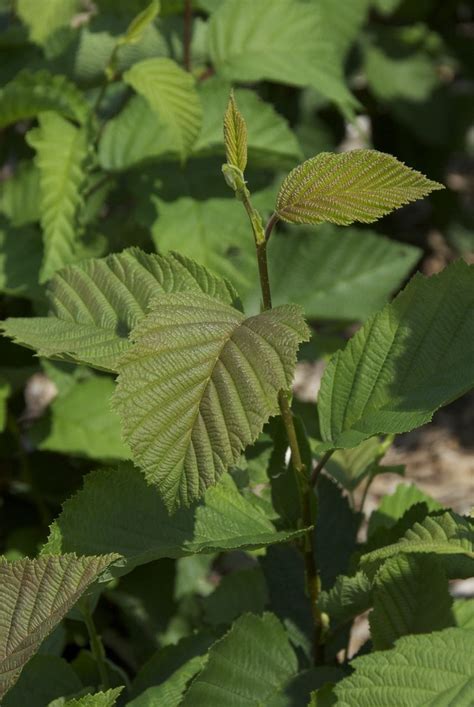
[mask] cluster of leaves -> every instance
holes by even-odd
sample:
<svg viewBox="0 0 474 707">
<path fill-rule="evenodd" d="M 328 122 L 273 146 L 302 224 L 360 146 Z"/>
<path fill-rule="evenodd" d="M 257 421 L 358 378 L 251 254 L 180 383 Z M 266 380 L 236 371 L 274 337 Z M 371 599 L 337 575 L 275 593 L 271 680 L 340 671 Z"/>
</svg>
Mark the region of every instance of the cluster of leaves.
<svg viewBox="0 0 474 707">
<path fill-rule="evenodd" d="M 0 698 L 5 706 L 220 705 L 468 705 L 472 703 L 474 600 L 452 600 L 448 581 L 474 575 L 474 524 L 410 485 L 400 485 L 368 518 L 367 538 L 359 540 L 364 511 L 356 502 L 378 473 L 401 471 L 380 463 L 394 436 L 427 423 L 437 409 L 474 387 L 474 269 L 460 259 L 429 279 L 417 274 L 390 304 L 418 261 L 427 229 L 442 228 L 453 255 L 472 249 L 464 187 L 435 195 L 427 207 L 415 205 L 383 222 L 384 236 L 365 225 L 441 187 L 386 153 L 391 152 L 441 181 L 447 162 L 468 147 L 470 55 L 460 34 L 469 11 L 462 2 L 402 2 L 398 0 L 160 0 L 43 0 L 0 0 L 0 110 L 2 178 L 0 185 L 0 300 L 5 338 L 0 341 L 0 459 L 3 514 L 0 568 Z M 328 359 L 317 403 L 297 404 L 293 423 L 302 462 L 289 457 L 281 394 L 291 388 L 297 359 Z M 346 650 L 355 618 L 369 610 L 371 638 L 353 662 Z M 261 298 L 253 232 L 261 258 L 267 245 L 260 215 L 272 214 L 268 252 L 269 283 Z M 307 553 L 320 571 L 316 602 L 309 585 Z M 369 120 L 373 135 L 358 135 L 354 151 L 332 153 L 343 141 L 347 147 Z M 301 511 L 301 494 L 311 495 L 309 518 Z M 347 323 L 363 324 L 346 344 Z M 308 484 L 312 469 L 317 483 L 315 495 Z M 308 472 L 303 486 L 292 470 Z"/>
</svg>

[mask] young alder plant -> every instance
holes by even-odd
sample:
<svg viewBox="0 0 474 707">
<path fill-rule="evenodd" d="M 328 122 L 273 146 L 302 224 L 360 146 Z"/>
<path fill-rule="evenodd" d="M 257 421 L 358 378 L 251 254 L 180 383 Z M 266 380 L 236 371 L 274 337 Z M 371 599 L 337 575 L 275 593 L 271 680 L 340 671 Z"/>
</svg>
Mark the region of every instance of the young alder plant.
<svg viewBox="0 0 474 707">
<path fill-rule="evenodd" d="M 39 558 L 0 565 L 4 598 L 0 610 L 0 689 L 5 694 L 42 641 L 79 599 L 104 689 L 110 686 L 102 644 L 92 621 L 91 584 L 128 571 L 155 558 L 243 548 L 261 548 L 285 541 L 297 549 L 296 564 L 288 563 L 283 545 L 267 566 L 276 561 L 296 594 L 301 579 L 312 626 L 307 644 L 290 614 L 286 616 L 284 592 L 272 605 L 276 614 L 245 615 L 196 663 L 184 665 L 177 699 L 163 704 L 218 705 L 223 689 L 236 706 L 245 691 L 250 703 L 271 705 L 270 694 L 302 689 L 307 698 L 277 704 L 306 704 L 310 691 L 321 687 L 313 703 L 354 705 L 417 704 L 420 688 L 434 699 L 446 689 L 459 696 L 473 678 L 471 665 L 461 657 L 472 636 L 464 609 L 454 614 L 447 579 L 471 576 L 474 562 L 473 520 L 427 504 L 425 496 L 397 499 L 404 513 L 389 508 L 371 523 L 368 543 L 345 571 L 321 586 L 321 555 L 331 550 L 331 533 L 347 520 L 347 508 L 334 500 L 335 487 L 321 471 L 335 464 L 333 473 L 350 493 L 366 478 L 365 494 L 394 435 L 427 423 L 437 409 L 473 387 L 474 323 L 474 268 L 458 261 L 430 279 L 417 274 L 398 297 L 370 319 L 330 361 L 324 373 L 318 400 L 318 432 L 309 439 L 302 421 L 292 410 L 292 386 L 298 349 L 311 335 L 300 305 L 273 306 L 266 250 L 277 222 L 300 224 L 371 222 L 442 187 L 388 155 L 368 148 L 339 154 L 321 153 L 290 172 L 281 185 L 274 212 L 266 224 L 254 207 L 245 177 L 247 161 L 247 126 L 231 94 L 224 120 L 226 159 L 222 174 L 248 215 L 255 244 L 261 290 L 261 313 L 247 317 L 233 286 L 180 254 L 148 255 L 135 248 L 105 258 L 87 260 L 57 272 L 47 286 L 51 309 L 46 317 L 8 319 L 1 325 L 6 335 L 46 357 L 83 364 L 118 375 L 113 401 L 134 464 L 92 473 L 81 491 L 66 503 Z M 266 422 L 278 415 L 272 460 L 283 472 L 271 477 L 273 512 L 265 518 L 256 499 L 240 493 L 227 472 L 238 464 L 244 450 L 258 439 Z M 352 677 L 337 667 L 336 655 L 346 646 L 353 618 L 370 608 L 373 655 L 357 659 Z M 460 653 L 459 665 L 449 668 L 453 652 Z M 437 636 L 406 636 L 442 630 Z M 119 687 L 108 698 L 111 705 L 118 696 Z M 305 657 L 298 657 L 292 644 L 300 647 Z M 415 684 L 409 666 L 417 666 Z"/>
</svg>

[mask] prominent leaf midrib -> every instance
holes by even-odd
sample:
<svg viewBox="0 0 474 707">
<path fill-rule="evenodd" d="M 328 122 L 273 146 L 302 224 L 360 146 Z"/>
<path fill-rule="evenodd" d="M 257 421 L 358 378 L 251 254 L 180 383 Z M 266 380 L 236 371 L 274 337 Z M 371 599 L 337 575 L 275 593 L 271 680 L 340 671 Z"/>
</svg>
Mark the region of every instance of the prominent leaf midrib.
<svg viewBox="0 0 474 707">
<path fill-rule="evenodd" d="M 413 296 L 405 296 L 401 303 L 404 304 L 397 313 L 397 320 L 389 347 L 384 353 L 383 360 L 372 384 L 371 392 L 367 397 L 362 409 L 356 418 L 347 425 L 346 420 L 347 409 L 351 401 L 351 395 L 359 380 L 358 372 L 365 361 L 364 354 L 371 344 L 371 334 L 374 326 L 377 322 L 377 314 L 368 323 L 369 328 L 351 384 L 351 391 L 347 397 L 344 411 L 341 422 L 345 430 L 354 429 L 363 419 L 367 411 L 383 410 L 392 402 L 389 398 L 386 403 L 376 407 L 370 405 L 371 400 L 394 346 L 398 341 L 397 337 L 405 314 L 411 307 Z M 454 270 L 445 287 L 440 289 L 436 292 L 437 298 L 436 304 L 431 313 L 429 323 L 411 354 L 410 361 L 404 362 L 404 371 L 397 384 L 398 389 L 403 389 L 405 383 L 412 373 L 412 365 L 425 342 L 431 333 L 431 324 L 438 318 L 439 310 L 443 307 L 446 291 L 450 288 L 452 280 L 455 274 Z M 442 360 L 446 350 L 450 348 L 452 341 L 458 334 L 464 322 L 469 315 L 470 307 L 466 306 L 462 311 L 457 325 L 450 339 L 446 341 L 444 349 L 434 351 L 437 355 L 437 361 Z M 404 390 L 404 397 L 409 397 L 415 395 L 417 390 L 425 388 L 434 375 L 437 380 L 436 370 L 427 377 L 423 378 L 422 384 Z M 333 430 L 340 426 L 334 423 L 334 416 L 337 412 L 335 406 L 331 406 L 331 426 Z M 466 390 L 470 388 L 470 384 L 466 382 Z M 472 300 L 474 304 L 474 295 Z"/>
</svg>

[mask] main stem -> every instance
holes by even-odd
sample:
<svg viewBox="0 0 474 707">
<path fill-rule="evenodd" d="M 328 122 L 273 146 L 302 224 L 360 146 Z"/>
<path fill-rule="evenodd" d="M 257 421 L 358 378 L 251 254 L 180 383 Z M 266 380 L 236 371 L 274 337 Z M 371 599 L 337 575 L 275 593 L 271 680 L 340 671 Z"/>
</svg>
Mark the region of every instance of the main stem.
<svg viewBox="0 0 474 707">
<path fill-rule="evenodd" d="M 302 521 L 304 528 L 312 528 L 315 524 L 313 489 L 309 475 L 309 471 L 303 462 L 290 404 L 290 395 L 288 391 L 281 390 L 278 397 L 280 412 L 287 436 L 291 451 L 291 463 L 300 491 Z M 315 533 L 310 529 L 304 536 L 303 554 L 305 567 L 306 584 L 311 606 L 313 622 L 313 654 L 315 665 L 321 661 L 321 638 L 323 625 L 321 612 L 318 606 L 320 587 L 316 558 Z M 267 254 L 267 244 L 273 229 L 278 220 L 278 216 L 275 212 L 270 218 L 264 231 L 262 227 L 260 216 L 251 203 L 249 194 L 246 190 L 239 196 L 243 202 L 251 222 L 255 241 L 262 297 L 263 310 L 268 310 L 272 308 L 271 291 L 268 271 Z"/>
<path fill-rule="evenodd" d="M 109 680 L 104 649 L 102 641 L 96 629 L 95 625 L 89 605 L 84 603 L 82 607 L 82 611 L 89 637 L 91 651 L 94 657 L 98 670 L 102 686 L 105 691 L 109 688 Z"/>
</svg>

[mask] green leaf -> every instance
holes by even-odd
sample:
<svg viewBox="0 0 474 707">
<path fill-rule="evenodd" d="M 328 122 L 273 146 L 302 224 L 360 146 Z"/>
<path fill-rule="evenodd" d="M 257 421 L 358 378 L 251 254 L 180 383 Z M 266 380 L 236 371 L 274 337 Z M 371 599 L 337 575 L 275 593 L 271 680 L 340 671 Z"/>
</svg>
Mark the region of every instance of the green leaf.
<svg viewBox="0 0 474 707">
<path fill-rule="evenodd" d="M 245 120 L 239 110 L 233 92 L 231 92 L 228 104 L 227 109 L 224 115 L 224 139 L 227 161 L 228 164 L 237 168 L 244 172 L 247 162 L 247 126 Z"/>
<path fill-rule="evenodd" d="M 317 488 L 318 504 L 318 512 L 314 532 L 314 539 L 320 572 L 322 589 L 328 589 L 335 583 L 337 576 L 348 572 L 351 557 L 356 547 L 357 534 L 361 520 L 361 514 L 354 511 L 350 506 L 347 497 L 343 495 L 340 487 L 330 478 L 322 475 L 319 480 Z"/>
<path fill-rule="evenodd" d="M 320 226 L 317 230 L 295 229 L 290 232 L 273 234 L 269 246 L 269 267 L 274 305 L 290 302 L 303 305 L 308 318 L 338 320 L 364 320 L 385 304 L 389 296 L 399 288 L 421 255 L 419 249 L 377 235 L 371 231 L 352 228 L 341 228 L 327 224 Z M 253 299 L 258 301 L 259 293 L 254 290 Z"/>
<path fill-rule="evenodd" d="M 339 575 L 334 584 L 329 591 L 322 591 L 319 598 L 319 606 L 322 611 L 329 615 L 331 628 L 333 629 L 350 621 L 356 616 L 365 612 L 372 604 L 372 589 L 370 580 L 364 572 L 360 571 L 352 576 Z"/>
<path fill-rule="evenodd" d="M 452 603 L 445 571 L 441 563 L 433 557 L 402 554 L 391 558 L 385 562 L 375 577 L 373 592 L 373 609 L 369 616 L 372 641 L 375 650 L 385 650 L 393 647 L 395 640 L 404 635 L 431 632 L 452 626 L 454 622 L 451 610 Z"/>
<path fill-rule="evenodd" d="M 35 222 L 40 220 L 40 187 L 39 172 L 32 161 L 26 162 L 20 163 L 12 176 L 0 183 L 0 211 L 7 216 L 11 224 L 16 227 Z"/>
<path fill-rule="evenodd" d="M 28 142 L 36 151 L 37 155 L 35 161 L 40 173 L 41 197 L 40 205 L 44 244 L 44 258 L 40 273 L 40 281 L 45 282 L 60 268 L 73 262 L 76 257 L 77 246 L 77 215 L 83 204 L 81 189 L 85 179 L 84 162 L 87 155 L 87 136 L 85 131 L 75 127 L 59 115 L 47 112 L 39 117 L 39 128 L 32 130 L 28 135 Z"/>
<path fill-rule="evenodd" d="M 231 285 L 214 276 L 201 266 L 175 253 L 164 256 L 146 254 L 135 247 L 102 259 L 91 259 L 67 268 L 56 274 L 48 285 L 47 293 L 50 301 L 50 316 L 33 318 L 9 318 L 0 325 L 5 333 L 17 342 L 34 349 L 42 356 L 85 363 L 101 369 L 115 371 L 118 358 L 130 345 L 128 337 L 131 330 L 145 315 L 153 298 L 161 293 L 172 292 L 204 292 L 224 302 L 235 302 L 236 295 Z"/>
<path fill-rule="evenodd" d="M 41 11 L 38 11 L 38 5 L 36 0 L 18 0 L 16 6 L 16 10 L 23 23 L 27 25 L 29 32 L 29 37 L 31 41 L 41 46 L 44 46 L 49 37 L 57 30 L 64 27 L 69 26 L 74 15 L 80 11 L 81 5 L 79 0 L 49 0 L 42 4 Z"/>
<path fill-rule="evenodd" d="M 89 107 L 81 92 L 64 76 L 54 76 L 46 71 L 32 72 L 24 70 L 20 73 L 0 91 L 0 128 L 19 121 L 34 117 L 45 111 L 54 111 L 81 123 L 85 122 L 89 114 Z"/>
<path fill-rule="evenodd" d="M 427 512 L 441 510 L 442 506 L 430 496 L 426 494 L 413 484 L 399 484 L 393 494 L 383 496 L 378 507 L 371 515 L 369 520 L 368 533 L 369 537 L 382 528 L 391 528 L 404 514 L 407 510 L 416 504 L 421 503 L 426 504 Z"/>
<path fill-rule="evenodd" d="M 342 225 L 348 225 L 354 222 L 371 223 L 401 206 L 417 200 L 436 190 L 444 187 L 398 161 L 395 157 L 375 150 L 359 149 L 341 153 L 322 152 L 294 169 L 285 179 L 278 195 L 276 212 L 282 220 L 292 223 L 316 224 L 326 222 Z"/>
<path fill-rule="evenodd" d="M 140 42 L 146 29 L 156 18 L 160 10 L 160 0 L 151 0 L 150 4 L 135 17 L 129 25 L 124 35 L 118 39 L 118 44 L 120 45 L 135 44 Z"/>
<path fill-rule="evenodd" d="M 214 592 L 204 598 L 203 603 L 205 622 L 213 626 L 230 623 L 244 613 L 249 612 L 262 614 L 268 600 L 265 581 L 260 568 L 251 568 L 231 572 L 223 577 Z"/>
<path fill-rule="evenodd" d="M 181 667 L 190 662 L 196 657 L 200 659 L 201 663 L 200 669 L 204 663 L 204 657 L 208 650 L 215 640 L 215 635 L 209 632 L 201 632 L 192 634 L 181 639 L 178 643 L 165 646 L 154 653 L 139 670 L 131 688 L 130 696 L 134 698 L 144 692 L 149 688 L 157 686 L 167 682 L 170 677 L 178 672 Z"/>
<path fill-rule="evenodd" d="M 469 599 L 458 599 L 453 602 L 452 610 L 454 617 L 455 624 L 462 628 L 474 629 L 474 597 Z"/>
<path fill-rule="evenodd" d="M 354 491 L 364 478 L 369 475 L 374 466 L 386 451 L 379 438 L 373 437 L 363 442 L 355 448 L 346 450 L 346 449 L 337 450 L 325 464 L 326 471 L 345 489 L 351 492 Z"/>
<path fill-rule="evenodd" d="M 248 83 L 263 80 L 267 80 L 299 86 L 313 86 L 326 97 L 346 106 L 354 105 L 354 99 L 344 85 L 341 62 L 337 60 L 331 39 L 325 34 L 321 13 L 315 3 L 301 3 L 294 0 L 227 0 L 212 14 L 209 24 L 209 49 L 211 60 L 219 75 L 229 80 Z"/>
<path fill-rule="evenodd" d="M 278 413 L 278 391 L 291 385 L 299 343 L 308 338 L 308 330 L 298 306 L 283 306 L 246 319 L 241 312 L 204 294 L 166 294 L 157 299 L 151 311 L 131 332 L 133 346 L 120 358 L 118 385 L 113 401 L 122 422 L 123 434 L 132 451 L 133 458 L 143 470 L 149 482 L 157 484 L 167 507 L 171 510 L 194 501 L 227 470 L 228 466 L 237 462 L 243 449 L 255 441 L 269 417 Z"/>
<path fill-rule="evenodd" d="M 329 680 L 335 681 L 341 676 L 338 669 L 324 667 L 298 673 L 298 661 L 282 625 L 274 615 L 267 613 L 260 617 L 247 613 L 236 621 L 228 633 L 211 647 L 206 665 L 192 683 L 181 704 L 185 707 L 220 707 L 224 704 L 229 707 L 240 707 L 245 704 L 266 707 L 289 707 L 306 704 L 311 690 Z"/>
<path fill-rule="evenodd" d="M 269 547 L 266 552 L 259 560 L 263 570 L 267 583 L 269 598 L 268 608 L 283 622 L 293 645 L 302 649 L 309 658 L 311 652 L 311 636 L 312 619 L 311 606 L 306 589 L 305 580 L 304 560 L 301 552 L 295 547 L 289 544 Z"/>
<path fill-rule="evenodd" d="M 158 252 L 165 253 L 177 248 L 180 252 L 216 273 L 229 279 L 243 297 L 254 288 L 254 283 L 259 279 L 255 255 L 255 248 L 247 216 L 241 205 L 234 199 L 210 199 L 203 201 L 184 196 L 170 203 L 156 198 L 154 202 L 159 215 L 152 226 L 152 237 Z"/>
<path fill-rule="evenodd" d="M 420 523 L 415 523 L 412 528 L 408 529 L 399 541 L 372 551 L 362 556 L 360 563 L 362 569 L 368 573 L 373 572 L 382 562 L 395 555 L 400 554 L 434 554 L 440 557 L 444 564 L 449 578 L 465 578 L 470 577 L 474 569 L 474 526 L 473 521 L 451 512 L 445 512 L 444 514 L 428 516 Z"/>
<path fill-rule="evenodd" d="M 57 397 L 51 405 L 49 417 L 38 422 L 29 433 L 39 449 L 87 457 L 94 459 L 128 459 L 131 453 L 121 439 L 119 420 L 110 407 L 110 400 L 115 387 L 111 377 L 94 377 L 81 382 L 76 383 L 66 395 Z"/>
<path fill-rule="evenodd" d="M 427 707 L 439 707 L 451 705 L 458 707 L 469 707 L 472 703 L 474 684 L 474 664 L 473 657 L 474 631 L 460 628 L 451 628 L 426 636 L 411 636 L 401 638 L 393 649 L 358 658 L 351 663 L 356 672 L 337 684 L 333 689 L 338 705 L 348 707 L 418 707 L 422 704 Z M 317 699 L 317 705 L 323 707 L 333 703 Z"/>
<path fill-rule="evenodd" d="M 34 560 L 24 559 L 14 562 L 8 562 L 0 557 L 0 697 L 16 682 L 24 665 L 36 651 L 42 641 L 53 629 L 72 607 L 88 587 L 118 556 L 113 554 L 96 557 L 77 557 L 71 554 L 52 557 L 42 557 Z"/>
<path fill-rule="evenodd" d="M 124 74 L 123 78 L 135 91 L 146 99 L 152 109 L 167 126 L 173 138 L 173 148 L 184 158 L 190 151 L 201 127 L 202 117 L 202 110 L 199 98 L 192 75 L 182 69 L 173 61 L 167 58 L 151 58 L 136 63 Z"/>
<path fill-rule="evenodd" d="M 208 661 L 203 670 L 193 682 L 183 701 L 183 707 L 211 707 L 223 704 L 224 698 L 226 707 L 240 707 L 245 703 L 267 705 L 272 697 L 282 689 L 287 681 L 297 672 L 297 663 L 296 656 L 290 645 L 283 627 L 275 616 L 267 613 L 262 617 L 246 614 L 236 621 L 228 633 L 210 649 Z"/>
<path fill-rule="evenodd" d="M 421 104 L 429 99 L 430 95 L 440 83 L 440 76 L 436 64 L 429 52 L 419 47 L 420 41 L 412 47 L 400 34 L 400 28 L 381 34 L 375 42 L 364 42 L 364 50 L 365 70 L 369 87 L 379 101 L 384 102 L 399 102 L 404 101 Z"/>
<path fill-rule="evenodd" d="M 30 705 L 36 707 L 48 707 L 51 701 L 64 695 L 74 694 L 82 690 L 83 686 L 73 668 L 63 658 L 47 655 L 35 655 L 28 661 L 16 683 L 8 692 L 2 700 L 2 707 L 25 707 Z"/>
<path fill-rule="evenodd" d="M 328 447 L 354 447 L 368 437 L 376 434 L 405 432 L 428 422 L 437 409 L 468 391 L 474 383 L 472 361 L 474 354 L 474 267 L 459 261 L 450 265 L 438 275 L 428 278 L 417 274 L 405 289 L 394 301 L 373 317 L 354 335 L 343 351 L 336 352 L 323 374 L 318 403 L 321 434 Z"/>
<path fill-rule="evenodd" d="M 151 108 L 143 96 L 136 95 L 131 98 L 120 113 L 106 123 L 99 142 L 98 156 L 100 164 L 105 170 L 114 171 L 126 170 L 132 166 L 145 161 L 151 161 L 177 150 L 173 133 L 173 128 L 168 125 L 164 116 L 159 117 Z M 137 131 L 137 124 L 141 126 Z"/>
<path fill-rule="evenodd" d="M 48 707 L 113 707 L 124 687 L 117 687 L 103 692 L 98 692 L 94 694 L 90 694 L 71 699 L 61 698 L 50 703 Z"/>
<path fill-rule="evenodd" d="M 336 3 L 332 0 L 319 0 L 319 6 L 321 9 L 322 23 L 331 38 L 339 56 L 345 57 L 351 46 L 358 37 L 360 32 L 369 12 L 371 0 L 351 0 L 350 2 Z"/>
<path fill-rule="evenodd" d="M 150 687 L 137 697 L 128 703 L 128 707 L 158 707 L 161 705 L 166 705 L 166 707 L 179 707 L 182 703 L 182 699 L 189 683 L 203 667 L 207 661 L 207 656 L 196 656 L 185 663 L 176 670 L 166 681 L 157 686 Z"/>
<path fill-rule="evenodd" d="M 234 91 L 235 100 L 246 123 L 252 127 L 247 137 L 250 166 L 255 162 L 259 165 L 274 164 L 290 167 L 302 158 L 302 151 L 296 138 L 284 117 L 277 113 L 272 105 L 261 100 L 255 91 L 239 88 Z M 222 122 L 231 85 L 228 81 L 215 77 L 199 84 L 199 93 L 203 107 L 203 123 L 201 131 L 193 149 L 193 154 L 205 154 L 211 152 L 223 153 L 224 149 Z"/>
<path fill-rule="evenodd" d="M 125 571 L 130 571 L 133 567 L 164 557 L 181 557 L 198 553 L 208 554 L 234 549 L 256 548 L 298 537 L 303 531 L 277 531 L 270 520 L 239 494 L 230 476 L 225 476 L 217 486 L 208 490 L 203 501 L 191 509 L 181 509 L 170 517 L 157 490 L 147 484 L 142 474 L 130 465 L 123 465 L 116 469 L 100 470 L 86 476 L 83 489 L 65 503 L 62 512 L 52 526 L 50 538 L 44 552 L 56 554 L 65 551 L 89 552 L 85 548 L 97 548 L 91 552 L 118 552 L 125 557 Z"/>
<path fill-rule="evenodd" d="M 38 298 L 40 294 L 38 282 L 39 273 L 43 252 L 40 230 L 33 227 L 11 228 L 0 221 L 0 291 L 8 295 Z"/>
</svg>

